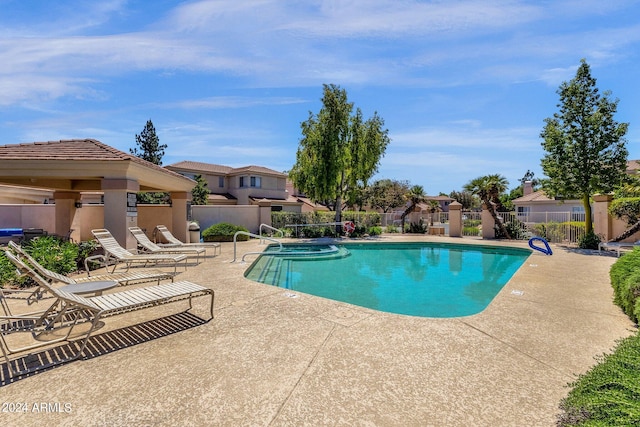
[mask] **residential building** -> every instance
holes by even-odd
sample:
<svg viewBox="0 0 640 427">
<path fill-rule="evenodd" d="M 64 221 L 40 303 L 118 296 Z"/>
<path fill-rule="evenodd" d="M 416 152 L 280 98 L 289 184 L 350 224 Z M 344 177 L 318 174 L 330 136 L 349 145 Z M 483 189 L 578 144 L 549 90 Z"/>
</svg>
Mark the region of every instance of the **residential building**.
<svg viewBox="0 0 640 427">
<path fill-rule="evenodd" d="M 543 190 L 533 191 L 532 182 L 528 181 L 523 184 L 523 196 L 513 200 L 517 215 L 520 220 L 524 222 L 532 222 L 565 221 L 569 220 L 578 221 L 584 221 L 584 206 L 581 200 L 570 199 L 552 198 L 548 197 Z M 570 217 L 566 219 L 566 213 L 570 213 Z M 564 215 L 561 219 L 560 215 Z"/>
<path fill-rule="evenodd" d="M 208 204 L 221 206 L 246 205 L 254 205 L 265 200 L 271 202 L 271 211 L 283 211 L 302 212 L 305 202 L 291 194 L 287 189 L 287 174 L 264 167 L 252 165 L 237 168 L 221 165 L 191 161 L 182 161 L 164 167 L 194 180 L 196 175 L 201 175 L 207 183 L 207 187 L 210 192 Z"/>
<path fill-rule="evenodd" d="M 518 217 L 525 222 L 540 222 L 547 219 L 552 220 L 549 216 L 559 212 L 570 213 L 570 220 L 575 221 L 584 221 L 585 210 L 582 200 L 574 200 L 558 198 L 551 198 L 546 195 L 543 190 L 533 191 L 532 183 L 528 181 L 523 184 L 523 196 L 512 201 L 516 209 Z M 640 160 L 628 160 L 626 172 L 630 175 L 636 175 L 640 169 Z M 546 218 L 541 217 L 545 214 Z"/>
</svg>

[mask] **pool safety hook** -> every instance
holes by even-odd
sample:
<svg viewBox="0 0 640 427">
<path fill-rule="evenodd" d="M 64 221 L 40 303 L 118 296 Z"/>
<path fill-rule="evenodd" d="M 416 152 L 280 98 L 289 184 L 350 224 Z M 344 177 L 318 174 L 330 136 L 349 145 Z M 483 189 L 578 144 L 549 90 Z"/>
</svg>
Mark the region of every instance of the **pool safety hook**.
<svg viewBox="0 0 640 427">
<path fill-rule="evenodd" d="M 537 250 L 545 254 L 546 255 L 552 255 L 553 253 L 550 247 L 548 242 L 543 238 L 539 237 L 534 237 L 530 239 L 529 240 L 529 246 L 533 249 Z M 545 248 L 540 247 L 535 245 L 534 243 L 535 241 L 539 241 L 543 243 L 545 246 Z"/>
</svg>

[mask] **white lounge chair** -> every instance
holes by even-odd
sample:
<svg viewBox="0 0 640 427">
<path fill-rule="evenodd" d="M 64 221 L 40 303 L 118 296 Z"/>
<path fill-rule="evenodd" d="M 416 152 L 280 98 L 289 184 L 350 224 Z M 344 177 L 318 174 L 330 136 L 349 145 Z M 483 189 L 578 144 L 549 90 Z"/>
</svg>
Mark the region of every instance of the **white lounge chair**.
<svg viewBox="0 0 640 427">
<path fill-rule="evenodd" d="M 139 247 L 141 247 L 144 253 L 159 254 L 175 254 L 196 255 L 196 263 L 200 263 L 200 255 L 204 256 L 206 249 L 202 247 L 161 247 L 151 241 L 140 227 L 130 227 L 129 230 L 137 241 Z"/>
<path fill-rule="evenodd" d="M 93 235 L 105 251 L 105 263 L 108 264 L 113 260 L 115 262 L 113 272 L 119 263 L 124 263 L 128 269 L 134 264 L 159 264 L 166 263 L 173 264 L 174 268 L 174 275 L 177 271 L 177 264 L 183 260 L 185 263 L 185 270 L 187 266 L 187 256 L 183 254 L 134 254 L 121 246 L 115 239 L 107 229 L 95 229 L 91 231 Z"/>
<path fill-rule="evenodd" d="M 214 255 L 216 254 L 216 250 L 220 255 L 221 251 L 221 244 L 216 242 L 208 242 L 188 243 L 184 243 L 175 237 L 169 230 L 166 226 L 162 225 L 157 225 L 154 230 L 153 235 L 157 245 L 161 247 L 193 247 L 214 248 Z M 158 242 L 158 234 L 160 235 L 161 239 L 166 242 Z"/>
<path fill-rule="evenodd" d="M 15 254 L 22 258 L 41 275 L 49 281 L 49 283 L 59 282 L 66 285 L 86 283 L 100 281 L 114 281 L 123 286 L 156 281 L 158 285 L 163 280 L 169 280 L 174 281 L 174 274 L 167 272 L 153 269 L 147 269 L 132 271 L 113 273 L 108 273 L 85 277 L 77 277 L 73 278 L 57 273 L 46 268 L 39 263 L 20 246 L 14 242 L 10 242 L 8 246 Z"/>
<path fill-rule="evenodd" d="M 3 357 L 12 375 L 18 375 L 46 367 L 76 359 L 81 356 L 92 333 L 98 326 L 101 319 L 107 316 L 122 314 L 137 310 L 174 302 L 188 300 L 187 312 L 192 309 L 192 298 L 209 295 L 210 300 L 208 321 L 213 318 L 214 290 L 186 281 L 167 283 L 91 297 L 85 297 L 52 287 L 49 282 L 10 251 L 5 251 L 6 256 L 16 267 L 20 274 L 28 276 L 54 296 L 54 302 L 45 311 L 23 314 L 12 314 L 4 300 L 1 306 L 4 310 L 4 315 L 0 315 L 0 345 Z M 60 352 L 60 358 L 50 363 L 44 363 L 35 368 L 16 369 L 12 360 L 17 355 L 27 356 L 34 350 L 64 341 L 73 342 L 78 345 L 69 346 L 68 351 Z M 72 335 L 77 324 L 90 322 L 89 326 Z M 5 300 L 1 289 L 0 289 L 0 299 Z"/>
<path fill-rule="evenodd" d="M 618 258 L 623 250 L 633 249 L 635 247 L 640 247 L 640 240 L 634 242 L 601 242 L 598 247 L 599 251 L 605 250 L 612 251 L 616 251 Z"/>
</svg>

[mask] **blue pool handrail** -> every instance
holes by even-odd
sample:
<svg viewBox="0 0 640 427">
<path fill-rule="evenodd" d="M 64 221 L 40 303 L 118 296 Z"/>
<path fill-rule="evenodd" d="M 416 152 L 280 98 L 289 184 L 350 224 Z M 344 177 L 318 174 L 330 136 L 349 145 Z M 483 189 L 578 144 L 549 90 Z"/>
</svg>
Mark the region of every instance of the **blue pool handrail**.
<svg viewBox="0 0 640 427">
<path fill-rule="evenodd" d="M 535 250 L 537 250 L 545 254 L 546 255 L 552 255 L 553 253 L 548 242 L 544 238 L 540 237 L 532 237 L 529 241 L 528 243 L 531 248 Z M 534 244 L 535 241 L 539 241 L 543 243 L 545 246 L 545 248 L 540 247 L 535 245 Z"/>
</svg>

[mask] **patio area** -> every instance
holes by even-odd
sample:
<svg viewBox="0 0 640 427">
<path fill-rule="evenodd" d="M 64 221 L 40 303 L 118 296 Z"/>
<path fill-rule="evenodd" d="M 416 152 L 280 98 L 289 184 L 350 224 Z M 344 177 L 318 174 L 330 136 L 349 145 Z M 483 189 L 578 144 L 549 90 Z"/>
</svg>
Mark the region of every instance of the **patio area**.
<svg viewBox="0 0 640 427">
<path fill-rule="evenodd" d="M 553 245 L 553 257 L 535 251 L 484 312 L 473 316 L 448 319 L 423 318 L 389 314 L 253 282 L 242 277 L 249 264 L 233 263 L 233 243 L 223 243 L 222 254 L 180 273 L 176 280 L 189 280 L 216 290 L 214 320 L 204 324 L 194 317 L 180 313 L 182 306 L 173 304 L 105 319 L 105 325 L 90 341 L 87 358 L 13 380 L 1 378 L 2 418 L 6 425 L 109 426 L 240 426 L 554 426 L 559 402 L 569 389 L 565 386 L 596 363 L 594 358 L 614 348 L 616 340 L 634 333 L 635 327 L 612 301 L 613 292 L 609 283 L 609 269 L 617 257 Z M 429 236 L 384 235 L 380 241 L 430 241 L 527 247 L 526 242 L 497 242 Z M 238 243 L 238 255 L 265 248 L 256 240 Z M 23 404 L 20 411 L 9 411 L 9 404 Z"/>
</svg>

